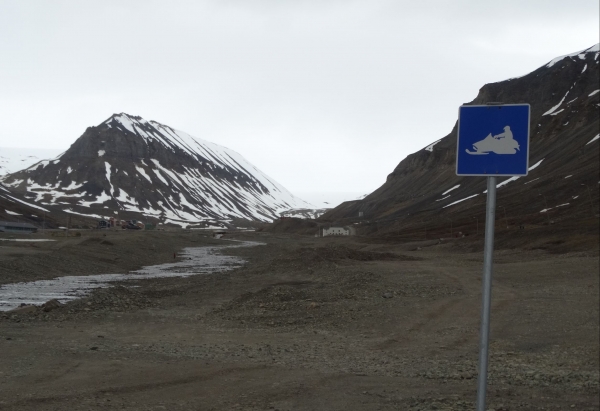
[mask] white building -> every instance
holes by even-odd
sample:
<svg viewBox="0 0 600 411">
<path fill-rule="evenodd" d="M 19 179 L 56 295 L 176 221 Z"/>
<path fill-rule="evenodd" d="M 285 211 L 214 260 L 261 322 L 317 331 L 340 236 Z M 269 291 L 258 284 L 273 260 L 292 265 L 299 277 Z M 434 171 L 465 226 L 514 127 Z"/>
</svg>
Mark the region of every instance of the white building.
<svg viewBox="0 0 600 411">
<path fill-rule="evenodd" d="M 353 235 L 355 234 L 355 230 L 353 227 L 349 227 L 345 226 L 347 227 L 330 227 L 326 228 L 324 227 L 321 229 L 322 237 L 329 236 L 338 236 L 343 235 L 341 236 Z"/>
</svg>

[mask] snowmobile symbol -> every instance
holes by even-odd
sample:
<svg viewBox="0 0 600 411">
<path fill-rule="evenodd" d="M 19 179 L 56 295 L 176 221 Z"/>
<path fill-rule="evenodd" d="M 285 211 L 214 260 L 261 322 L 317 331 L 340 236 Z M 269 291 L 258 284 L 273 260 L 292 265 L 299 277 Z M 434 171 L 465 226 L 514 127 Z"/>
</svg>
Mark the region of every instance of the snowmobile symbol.
<svg viewBox="0 0 600 411">
<path fill-rule="evenodd" d="M 515 154 L 520 148 L 519 143 L 514 138 L 510 126 L 504 126 L 504 132 L 494 136 L 490 132 L 486 138 L 480 141 L 473 143 L 473 151 L 466 149 L 466 153 L 473 155 L 486 155 L 493 151 L 496 154 Z"/>
</svg>

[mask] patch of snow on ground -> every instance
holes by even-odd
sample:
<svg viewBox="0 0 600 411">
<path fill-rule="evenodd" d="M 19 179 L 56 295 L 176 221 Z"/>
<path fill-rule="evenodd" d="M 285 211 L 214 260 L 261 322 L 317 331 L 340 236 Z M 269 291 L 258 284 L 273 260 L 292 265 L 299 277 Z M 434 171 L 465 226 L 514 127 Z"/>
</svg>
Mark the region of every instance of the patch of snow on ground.
<svg viewBox="0 0 600 411">
<path fill-rule="evenodd" d="M 98 156 L 101 157 L 105 154 L 105 150 L 99 150 L 98 152 Z"/>
<path fill-rule="evenodd" d="M 573 176 L 571 175 L 567 175 L 569 176 L 564 177 L 564 179 L 567 179 Z"/>
<path fill-rule="evenodd" d="M 17 216 L 22 215 L 22 214 L 14 212 L 7 210 L 5 210 L 6 213 L 10 215 L 14 215 Z"/>
<path fill-rule="evenodd" d="M 585 144 L 587 145 L 599 139 L 600 138 L 600 134 L 597 135 L 587 143 Z"/>
<path fill-rule="evenodd" d="M 508 184 L 509 183 L 517 180 L 524 176 L 514 176 L 496 185 L 496 188 L 498 188 Z M 545 159 L 542 159 L 532 166 L 528 168 L 528 171 L 531 171 L 538 167 L 544 160 Z M 486 194 L 487 192 L 487 188 L 483 193 Z M 528 182 L 535 181 L 533 180 L 532 180 Z"/>
<path fill-rule="evenodd" d="M 168 181 L 167 181 L 157 169 L 152 169 L 152 170 L 156 175 L 165 185 L 169 185 Z"/>
<path fill-rule="evenodd" d="M 480 194 L 475 194 L 468 197 L 458 200 L 443 207 L 444 208 L 446 208 L 464 201 L 475 197 L 479 195 Z"/>
<path fill-rule="evenodd" d="M 102 219 L 106 218 L 106 217 L 95 214 L 85 214 L 73 211 L 73 210 L 66 209 L 62 210 L 67 213 L 79 215 L 81 216 L 95 218 Z"/>
<path fill-rule="evenodd" d="M 559 112 L 554 113 L 562 104 L 566 98 L 570 91 L 571 90 L 568 90 L 559 103 L 543 114 L 543 116 L 548 115 L 555 115 L 559 113 L 564 110 L 557 111 Z"/>
<path fill-rule="evenodd" d="M 148 180 L 151 184 L 153 182 L 148 174 L 147 175 L 144 169 L 140 167 L 136 166 L 135 167 L 138 173 Z"/>
<path fill-rule="evenodd" d="M 101 204 L 107 201 L 112 199 L 112 197 L 108 195 L 103 191 L 94 201 L 85 202 L 87 201 L 80 200 L 78 204 L 85 207 L 88 207 L 93 204 Z"/>
<path fill-rule="evenodd" d="M 74 182 L 76 181 L 72 181 L 69 186 L 63 188 L 63 190 L 67 190 L 66 191 L 78 189 L 81 187 L 82 187 L 83 184 L 78 184 Z"/>
<path fill-rule="evenodd" d="M 114 117 L 115 120 L 122 125 L 129 131 L 134 134 L 137 134 L 133 126 L 133 123 L 126 114 L 122 113 L 121 114 L 121 115 Z"/>
<path fill-rule="evenodd" d="M 107 181 L 108 181 L 111 188 L 111 190 L 110 194 L 114 195 L 114 188 L 112 184 L 110 179 L 111 175 L 111 165 L 107 162 L 105 162 L 106 175 Z"/>
<path fill-rule="evenodd" d="M 528 171 L 531 171 L 535 169 L 543 162 L 545 158 L 544 158 L 540 160 L 535 164 L 533 166 L 529 167 Z"/>
<path fill-rule="evenodd" d="M 34 165 L 34 166 L 38 166 L 34 168 L 38 169 L 40 168 L 44 168 L 51 162 L 47 160 L 44 160 Z M 33 166 L 32 167 L 30 168 L 33 168 Z"/>
<path fill-rule="evenodd" d="M 496 185 L 496 188 L 499 188 L 513 181 L 515 181 L 521 177 L 519 176 L 514 176 Z M 487 190 L 486 191 L 487 193 Z"/>
<path fill-rule="evenodd" d="M 584 59 L 585 57 L 585 53 L 599 52 L 598 51 L 599 44 L 598 43 L 589 48 L 573 53 L 565 55 L 555 58 L 549 62 L 546 66 L 548 68 L 552 67 L 554 65 L 560 61 L 568 57 L 574 57 L 578 56 L 581 58 L 582 54 Z"/>
<path fill-rule="evenodd" d="M 442 197 L 443 196 L 452 191 L 460 187 L 460 184 L 458 184 L 456 185 L 442 193 Z"/>
<path fill-rule="evenodd" d="M 424 148 L 424 150 L 431 152 L 433 151 L 433 147 L 443 139 L 440 139 L 436 141 Z"/>
<path fill-rule="evenodd" d="M 594 91 L 587 96 L 590 97 L 598 93 L 599 91 L 600 93 L 600 89 L 598 89 Z"/>
<path fill-rule="evenodd" d="M 184 222 L 167 218 L 162 222 L 165 224 L 171 223 L 172 224 L 178 225 L 183 228 L 186 228 L 189 224 L 188 222 Z"/>
<path fill-rule="evenodd" d="M 555 208 L 556 208 L 562 207 L 567 206 L 571 203 L 563 203 L 565 204 L 561 204 L 554 207 L 552 207 L 545 209 L 541 210 L 540 213 L 544 213 Z"/>
<path fill-rule="evenodd" d="M 446 196 L 442 198 L 435 200 L 436 202 L 444 200 L 450 197 L 450 195 Z"/>
<path fill-rule="evenodd" d="M 15 180 L 11 183 L 4 183 L 6 186 L 13 187 L 20 185 L 23 181 L 24 180 Z M 7 189 L 6 191 L 8 191 Z"/>
<path fill-rule="evenodd" d="M 137 200 L 136 202 L 135 198 L 129 196 L 122 188 L 118 188 L 119 190 L 119 196 L 114 198 L 119 201 L 125 203 L 130 203 L 136 205 L 137 205 Z"/>
<path fill-rule="evenodd" d="M 15 201 L 19 202 L 30 207 L 34 208 L 47 212 L 49 212 L 50 211 L 42 207 L 29 203 L 26 202 L 9 195 L 6 196 L 9 197 Z"/>
</svg>

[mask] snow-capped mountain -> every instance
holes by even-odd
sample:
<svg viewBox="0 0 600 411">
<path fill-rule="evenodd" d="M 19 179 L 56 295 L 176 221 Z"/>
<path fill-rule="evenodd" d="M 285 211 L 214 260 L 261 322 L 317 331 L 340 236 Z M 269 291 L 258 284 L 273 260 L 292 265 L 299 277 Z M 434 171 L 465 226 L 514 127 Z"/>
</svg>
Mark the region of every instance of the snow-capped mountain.
<svg viewBox="0 0 600 411">
<path fill-rule="evenodd" d="M 16 172 L 24 169 L 44 159 L 53 158 L 60 154 L 64 150 L 42 149 L 20 148 L 14 148 L 0 147 L 0 176 Z"/>
<path fill-rule="evenodd" d="M 199 139 L 160 123 L 122 113 L 112 116 L 97 126 L 91 127 L 65 152 L 54 159 L 41 161 L 26 169 L 3 177 L 3 184 L 35 204 L 58 208 L 65 212 L 98 218 L 108 216 L 136 215 L 185 226 L 192 224 L 204 224 L 214 221 L 236 219 L 270 221 L 287 209 L 314 208 L 309 204 L 296 197 L 233 150 Z"/>
<path fill-rule="evenodd" d="M 281 217 L 295 218 L 306 219 L 317 219 L 331 209 L 327 208 L 317 209 L 313 208 L 314 209 L 291 209 L 281 213 L 280 214 Z"/>
<path fill-rule="evenodd" d="M 600 99 L 600 50 L 597 44 L 584 50 L 556 58 L 526 75 L 499 82 L 484 85 L 475 99 L 467 104 L 478 105 L 490 102 L 515 103 L 529 103 L 531 107 L 529 169 L 529 176 L 498 178 L 498 207 L 507 225 L 556 223 L 561 219 L 571 218 L 570 227 L 578 227 L 579 222 L 598 213 L 598 200 Z M 384 225 L 372 225 L 372 231 L 405 232 L 397 227 L 412 227 L 423 236 L 423 226 L 430 235 L 439 227 L 439 236 L 447 235 L 446 230 L 461 225 L 470 233 L 476 232 L 478 222 L 484 221 L 486 181 L 483 177 L 459 177 L 455 175 L 457 126 L 448 134 L 402 160 L 380 188 L 361 200 L 345 202 L 320 218 L 327 221 L 358 220 L 359 212 L 367 219 L 375 221 L 394 221 Z"/>
</svg>

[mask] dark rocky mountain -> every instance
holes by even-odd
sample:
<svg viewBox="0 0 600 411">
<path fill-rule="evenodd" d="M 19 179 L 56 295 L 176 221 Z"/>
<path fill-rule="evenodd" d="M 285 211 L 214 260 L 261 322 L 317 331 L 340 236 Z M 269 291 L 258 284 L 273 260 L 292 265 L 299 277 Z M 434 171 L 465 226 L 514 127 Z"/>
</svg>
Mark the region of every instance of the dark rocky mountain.
<svg viewBox="0 0 600 411">
<path fill-rule="evenodd" d="M 26 169 L 1 178 L 6 190 L 10 190 L 12 194 L 36 206 L 79 216 L 98 218 L 112 216 L 123 218 L 152 219 L 183 226 L 194 225 L 202 227 L 217 226 L 232 220 L 270 221 L 286 210 L 312 208 L 309 204 L 298 198 L 255 167 L 233 150 L 199 139 L 159 123 L 122 113 L 112 116 L 98 126 L 91 127 L 65 152 L 55 159 L 41 161 Z"/>
<path fill-rule="evenodd" d="M 20 196 L 16 195 L 6 188 L 0 185 L 0 221 L 21 222 L 33 224 L 41 228 L 46 227 L 58 227 L 59 223 L 55 219 L 50 213 L 46 214 L 49 210 L 31 203 L 23 200 Z"/>
<path fill-rule="evenodd" d="M 557 58 L 525 76 L 483 86 L 474 100 L 467 104 L 478 105 L 490 102 L 515 103 L 527 103 L 531 104 L 530 171 L 528 176 L 519 178 L 499 177 L 498 182 L 498 216 L 508 226 L 556 224 L 562 221 L 575 227 L 580 221 L 596 221 L 589 226 L 597 231 L 598 197 L 599 169 L 599 103 L 600 93 L 598 44 L 583 51 Z M 322 222 L 361 223 L 359 232 L 398 235 L 405 233 L 421 236 L 429 229 L 429 236 L 455 234 L 459 230 L 470 233 L 481 230 L 485 208 L 486 179 L 482 177 L 457 177 L 455 171 L 457 126 L 448 135 L 402 160 L 380 188 L 361 200 L 343 203 L 320 218 Z"/>
</svg>

